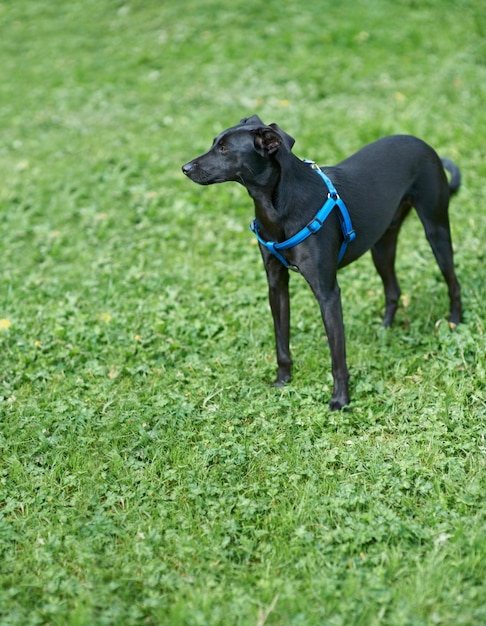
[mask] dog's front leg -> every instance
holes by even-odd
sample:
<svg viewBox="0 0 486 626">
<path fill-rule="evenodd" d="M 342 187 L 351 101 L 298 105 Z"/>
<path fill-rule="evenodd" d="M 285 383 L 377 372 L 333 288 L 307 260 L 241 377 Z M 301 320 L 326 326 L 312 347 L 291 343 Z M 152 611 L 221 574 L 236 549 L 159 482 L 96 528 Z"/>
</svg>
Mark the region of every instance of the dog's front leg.
<svg viewBox="0 0 486 626">
<path fill-rule="evenodd" d="M 349 374 L 346 362 L 345 340 L 340 291 L 337 281 L 335 279 L 333 286 L 329 289 L 315 288 L 315 285 L 311 285 L 319 303 L 322 317 L 327 334 L 330 350 L 332 365 L 333 382 L 334 384 L 332 396 L 329 406 L 331 410 L 339 410 L 349 403 L 348 382 L 349 378 Z"/>
<path fill-rule="evenodd" d="M 278 260 L 266 250 L 262 250 L 262 254 L 266 272 L 269 290 L 269 301 L 273 319 L 276 347 L 277 364 L 278 364 L 277 376 L 274 385 L 278 387 L 282 386 L 291 380 L 291 371 L 292 361 L 290 355 L 290 309 L 289 286 L 289 270 Z"/>
</svg>

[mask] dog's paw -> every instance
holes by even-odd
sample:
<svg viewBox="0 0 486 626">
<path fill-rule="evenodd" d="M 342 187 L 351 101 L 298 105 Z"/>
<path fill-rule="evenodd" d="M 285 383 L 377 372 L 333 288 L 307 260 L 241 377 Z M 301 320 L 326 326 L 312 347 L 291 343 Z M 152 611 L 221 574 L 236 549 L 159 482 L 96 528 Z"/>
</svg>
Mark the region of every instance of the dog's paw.
<svg viewBox="0 0 486 626">
<path fill-rule="evenodd" d="M 272 383 L 271 387 L 276 388 L 281 388 L 287 385 L 287 383 L 289 383 L 291 379 L 290 377 L 287 377 L 282 379 L 278 379 L 273 383 Z"/>
<path fill-rule="evenodd" d="M 332 398 L 329 404 L 329 407 L 331 411 L 339 411 L 337 410 L 349 411 L 349 400 L 348 398 L 344 399 L 340 399 Z"/>
</svg>

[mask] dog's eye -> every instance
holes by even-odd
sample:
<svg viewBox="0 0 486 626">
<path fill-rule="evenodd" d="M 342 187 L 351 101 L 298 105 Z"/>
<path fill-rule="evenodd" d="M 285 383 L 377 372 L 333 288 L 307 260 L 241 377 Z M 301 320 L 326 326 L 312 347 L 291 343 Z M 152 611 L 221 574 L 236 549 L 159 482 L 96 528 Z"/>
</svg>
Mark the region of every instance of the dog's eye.
<svg viewBox="0 0 486 626">
<path fill-rule="evenodd" d="M 221 144 L 219 147 L 219 149 L 220 153 L 224 155 L 228 153 L 229 150 L 228 149 L 224 144 Z"/>
</svg>

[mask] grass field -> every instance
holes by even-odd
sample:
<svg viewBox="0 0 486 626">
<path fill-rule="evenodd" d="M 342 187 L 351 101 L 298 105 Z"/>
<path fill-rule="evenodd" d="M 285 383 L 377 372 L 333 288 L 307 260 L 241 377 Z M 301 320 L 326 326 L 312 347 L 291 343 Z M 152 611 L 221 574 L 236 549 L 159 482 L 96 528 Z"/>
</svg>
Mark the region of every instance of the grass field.
<svg viewBox="0 0 486 626">
<path fill-rule="evenodd" d="M 486 14 L 481 0 L 342 0 L 338 3 L 216 0 L 5 0 L 0 3 L 0 413 L 0 626 L 185 625 L 474 626 L 486 624 L 486 388 L 485 338 Z M 297 138 L 294 152 L 329 165 L 383 135 L 403 132 L 418 135 L 461 166 L 464 186 L 451 205 L 451 223 L 464 304 L 464 322 L 453 334 L 447 329 L 447 292 L 417 219 L 412 216 L 403 229 L 397 265 L 404 295 L 394 328 L 382 331 L 383 289 L 368 255 L 340 273 L 351 380 L 351 411 L 332 413 L 327 410 L 332 384 L 329 355 L 317 305 L 301 277 L 292 276 L 292 346 L 295 366 L 293 383 L 280 391 L 269 387 L 275 371 L 273 336 L 265 279 L 257 246 L 248 228 L 253 206 L 244 189 L 234 184 L 200 188 L 183 177 L 180 165 L 205 150 L 218 132 L 255 112 Z"/>
</svg>

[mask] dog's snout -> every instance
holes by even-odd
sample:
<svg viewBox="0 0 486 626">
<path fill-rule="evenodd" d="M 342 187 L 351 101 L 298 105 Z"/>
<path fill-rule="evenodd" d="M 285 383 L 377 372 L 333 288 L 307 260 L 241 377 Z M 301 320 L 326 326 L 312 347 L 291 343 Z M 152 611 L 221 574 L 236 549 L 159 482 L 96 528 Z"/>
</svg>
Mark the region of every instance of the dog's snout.
<svg viewBox="0 0 486 626">
<path fill-rule="evenodd" d="M 189 176 L 194 167 L 194 163 L 192 161 L 187 163 L 182 166 L 182 170 L 185 175 Z"/>
</svg>

